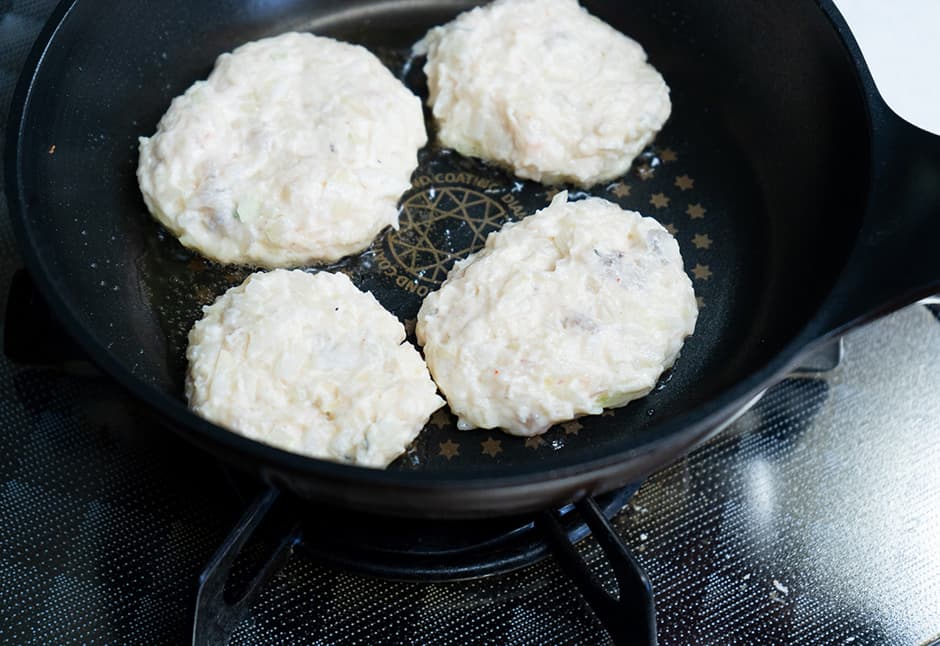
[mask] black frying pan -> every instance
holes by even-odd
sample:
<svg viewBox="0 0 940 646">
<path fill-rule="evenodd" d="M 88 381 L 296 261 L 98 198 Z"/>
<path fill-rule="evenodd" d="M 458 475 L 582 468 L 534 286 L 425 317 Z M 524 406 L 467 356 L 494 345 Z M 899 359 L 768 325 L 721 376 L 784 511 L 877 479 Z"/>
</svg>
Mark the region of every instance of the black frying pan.
<svg viewBox="0 0 940 646">
<path fill-rule="evenodd" d="M 592 12 L 642 43 L 672 89 L 673 115 L 655 142 L 622 180 L 589 191 L 648 214 L 673 227 L 703 306 L 695 334 L 687 343 L 669 380 L 649 396 L 617 411 L 553 428 L 538 442 L 487 431 L 457 432 L 449 415 L 436 415 L 410 452 L 384 473 L 292 455 L 227 432 L 189 413 L 182 397 L 185 335 L 202 307 L 251 270 L 212 265 L 182 247 L 149 218 L 136 186 L 137 136 L 151 134 L 172 97 L 207 75 L 216 56 L 252 39 L 290 30 L 308 30 L 370 46 L 417 93 L 425 92 L 420 62 L 406 71 L 407 50 L 427 29 L 448 20 L 470 3 L 452 1 L 340 2 L 306 0 L 131 3 L 63 1 L 40 37 L 17 91 L 9 127 L 6 173 L 11 214 L 29 270 L 55 311 L 92 358 L 186 437 L 216 455 L 302 496 L 375 512 L 420 516 L 474 516 L 535 510 L 601 492 L 645 475 L 702 441 L 815 344 L 860 322 L 939 288 L 940 140 L 898 119 L 879 98 L 847 28 L 829 2 L 699 2 L 672 0 L 585 3 Z M 403 198 L 402 231 L 382 234 L 368 252 L 335 264 L 403 320 L 413 319 L 423 294 L 437 286 L 454 259 L 480 247 L 487 232 L 547 204 L 552 192 L 481 163 L 431 146 L 423 152 L 413 187 Z M 423 248 L 414 237 L 415 225 L 430 229 L 434 248 Z"/>
</svg>

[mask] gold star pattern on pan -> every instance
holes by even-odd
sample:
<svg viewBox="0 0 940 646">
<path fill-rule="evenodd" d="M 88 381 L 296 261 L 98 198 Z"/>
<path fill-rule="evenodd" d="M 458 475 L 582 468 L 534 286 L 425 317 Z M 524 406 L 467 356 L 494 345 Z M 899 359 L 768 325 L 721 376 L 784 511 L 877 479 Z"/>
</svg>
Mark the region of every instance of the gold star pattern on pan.
<svg viewBox="0 0 940 646">
<path fill-rule="evenodd" d="M 565 435 L 578 435 L 579 431 L 583 428 L 583 425 L 576 421 L 571 421 L 566 423 L 561 425 L 561 426 L 564 431 Z"/>
<path fill-rule="evenodd" d="M 665 148 L 660 151 L 659 155 L 661 160 L 666 163 L 671 162 L 677 161 L 678 157 L 676 153 L 672 149 L 668 148 Z"/>
<path fill-rule="evenodd" d="M 439 455 L 447 459 L 448 461 L 457 456 L 459 456 L 459 444 L 448 439 L 446 442 L 439 443 Z"/>
<path fill-rule="evenodd" d="M 675 178 L 675 186 L 684 191 L 692 189 L 694 186 L 694 180 L 687 175 L 683 175 Z"/>
<path fill-rule="evenodd" d="M 439 409 L 432 414 L 427 425 L 433 426 L 439 429 L 447 427 L 451 425 L 451 416 L 446 406 Z"/>
<path fill-rule="evenodd" d="M 705 307 L 705 301 L 704 297 L 700 296 L 696 296 L 696 299 L 699 310 Z"/>
<path fill-rule="evenodd" d="M 644 165 L 637 168 L 637 174 L 644 182 L 654 177 L 655 171 L 653 168 L 647 165 Z"/>
<path fill-rule="evenodd" d="M 671 223 L 664 225 L 665 229 L 672 235 L 674 236 L 678 233 L 678 229 Z"/>
<path fill-rule="evenodd" d="M 688 205 L 686 212 L 690 217 L 692 219 L 701 219 L 705 217 L 706 209 L 699 203 Z"/>
<path fill-rule="evenodd" d="M 701 249 L 707 249 L 711 247 L 712 241 L 707 234 L 696 234 L 693 238 L 692 242 L 695 247 Z"/>
<path fill-rule="evenodd" d="M 534 436 L 528 437 L 525 441 L 525 445 L 527 448 L 536 449 L 544 443 L 544 439 L 540 436 Z"/>
<path fill-rule="evenodd" d="M 615 409 L 605 409 L 601 414 L 602 417 L 611 417 L 615 416 L 616 412 Z"/>
<path fill-rule="evenodd" d="M 657 208 L 663 208 L 668 207 L 670 200 L 664 193 L 657 193 L 652 195 L 650 199 L 650 203 Z"/>
<path fill-rule="evenodd" d="M 502 452 L 501 441 L 492 437 L 490 437 L 481 443 L 482 453 L 490 456 L 491 457 L 495 457 L 498 453 Z"/>
<path fill-rule="evenodd" d="M 621 181 L 613 184 L 608 188 L 615 196 L 620 198 L 629 196 L 631 192 L 630 186 Z"/>
<path fill-rule="evenodd" d="M 703 280 L 707 280 L 711 277 L 712 273 L 708 265 L 696 264 L 692 271 L 696 279 Z"/>
</svg>

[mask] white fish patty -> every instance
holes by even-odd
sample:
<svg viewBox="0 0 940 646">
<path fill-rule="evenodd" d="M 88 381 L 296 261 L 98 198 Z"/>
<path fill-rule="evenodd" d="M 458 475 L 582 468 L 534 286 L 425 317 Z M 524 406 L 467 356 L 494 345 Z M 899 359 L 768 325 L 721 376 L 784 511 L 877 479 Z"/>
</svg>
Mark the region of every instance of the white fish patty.
<svg viewBox="0 0 940 646">
<path fill-rule="evenodd" d="M 190 407 L 202 417 L 245 436 L 295 453 L 370 467 L 385 467 L 401 454 L 422 429 L 431 414 L 444 404 L 418 351 L 406 340 L 403 325 L 368 293 L 360 292 L 345 275 L 323 272 L 315 274 L 281 269 L 266 273 L 255 273 L 204 309 L 204 317 L 190 330 L 186 392 Z"/>
<path fill-rule="evenodd" d="M 462 153 L 494 161 L 509 167 L 520 177 L 547 183 L 569 182 L 587 186 L 623 175 L 671 114 L 669 90 L 661 75 L 648 63 L 642 46 L 582 9 L 575 0 L 500 0 L 462 14 L 449 24 L 431 30 L 416 49 L 427 52 L 426 72 L 430 94 L 429 101 L 439 126 L 441 143 Z"/>
<path fill-rule="evenodd" d="M 430 370 L 462 428 L 499 428 L 514 435 L 536 435 L 558 422 L 620 406 L 648 394 L 663 371 L 673 365 L 686 337 L 693 331 L 698 311 L 691 281 L 684 272 L 677 241 L 656 221 L 596 197 L 571 203 L 563 191 L 545 209 L 488 237 L 484 249 L 455 265 L 441 288 L 426 298 L 418 314 L 416 332 Z"/>
<path fill-rule="evenodd" d="M 410 184 L 410 176 L 417 164 L 417 150 L 427 142 L 420 100 L 404 87 L 375 56 L 362 47 L 308 34 L 289 33 L 249 43 L 219 57 L 209 79 L 197 82 L 173 101 L 152 138 L 140 138 L 138 181 L 149 211 L 186 245 L 217 261 L 274 267 L 298 266 L 320 261 L 332 261 L 365 248 L 384 227 L 398 224 L 397 201 Z"/>
</svg>

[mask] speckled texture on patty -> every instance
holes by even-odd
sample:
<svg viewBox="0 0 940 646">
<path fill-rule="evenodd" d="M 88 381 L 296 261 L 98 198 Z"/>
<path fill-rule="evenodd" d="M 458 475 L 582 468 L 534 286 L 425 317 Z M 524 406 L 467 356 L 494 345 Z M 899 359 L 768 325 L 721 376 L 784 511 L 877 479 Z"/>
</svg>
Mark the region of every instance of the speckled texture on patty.
<svg viewBox="0 0 940 646">
<path fill-rule="evenodd" d="M 648 393 L 664 370 L 673 364 L 687 336 L 693 332 L 698 312 L 691 282 L 684 270 L 677 242 L 659 223 L 597 197 L 570 203 L 563 191 L 543 210 L 488 237 L 484 250 L 456 264 L 440 289 L 427 297 L 419 310 L 416 331 L 429 368 L 462 428 L 499 428 L 516 435 L 538 435 L 557 422 L 623 405 Z"/>
<path fill-rule="evenodd" d="M 309 34 L 289 33 L 246 44 L 219 57 L 209 79 L 197 82 L 173 102 L 151 138 L 141 138 L 138 181 L 149 211 L 186 245 L 217 261 L 274 267 L 305 265 L 320 261 L 332 261 L 364 249 L 385 226 L 398 226 L 397 201 L 410 184 L 410 176 L 417 164 L 417 150 L 427 142 L 420 100 L 406 89 L 373 54 L 361 47 Z"/>
<path fill-rule="evenodd" d="M 430 92 L 429 101 L 438 124 L 441 143 L 464 154 L 490 160 L 510 168 L 520 177 L 548 183 L 571 182 L 585 187 L 623 175 L 636 157 L 662 127 L 671 113 L 669 90 L 662 76 L 647 62 L 646 54 L 639 44 L 588 13 L 573 0 L 498 0 L 488 5 L 462 14 L 449 24 L 431 30 L 416 50 L 427 52 L 426 73 Z"/>
<path fill-rule="evenodd" d="M 402 453 L 421 430 L 432 413 L 443 405 L 420 354 L 405 338 L 404 326 L 369 294 L 358 290 L 344 274 L 316 273 L 282 270 L 253 273 L 242 284 L 229 290 L 206 309 L 189 334 L 186 394 L 192 409 L 207 419 L 247 437 L 301 454 L 371 467 L 384 467 Z"/>
</svg>

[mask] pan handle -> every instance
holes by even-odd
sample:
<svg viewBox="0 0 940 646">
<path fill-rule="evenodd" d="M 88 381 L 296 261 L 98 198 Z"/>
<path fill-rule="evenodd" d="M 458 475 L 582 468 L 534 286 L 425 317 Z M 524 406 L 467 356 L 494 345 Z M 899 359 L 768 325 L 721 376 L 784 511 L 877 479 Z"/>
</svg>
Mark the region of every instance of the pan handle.
<svg viewBox="0 0 940 646">
<path fill-rule="evenodd" d="M 873 98 L 872 121 L 873 127 L 871 188 L 867 209 L 856 244 L 843 272 L 817 318 L 814 337 L 828 337 L 940 291 L 940 138 L 901 119 L 876 94 Z"/>
<path fill-rule="evenodd" d="M 653 593 L 649 578 L 634 558 L 623 541 L 613 528 L 593 498 L 587 497 L 576 503 L 575 507 L 584 519 L 611 566 L 615 576 L 619 595 L 615 597 L 607 592 L 568 537 L 554 511 L 545 511 L 535 519 L 552 550 L 561 569 L 575 584 L 616 645 L 657 644 L 657 634 Z"/>
<path fill-rule="evenodd" d="M 252 577 L 234 599 L 228 599 L 227 589 L 236 561 L 243 553 L 249 540 L 255 536 L 263 522 L 272 522 L 276 507 L 284 505 L 283 497 L 277 489 L 269 488 L 258 496 L 250 505 L 222 545 L 213 556 L 200 576 L 194 620 L 192 643 L 196 646 L 227 646 L 234 631 L 247 613 L 249 605 L 268 581 L 284 564 L 301 538 L 300 524 L 292 520 L 288 521 L 286 530 L 282 529 L 278 534 L 280 538 L 267 553 Z M 287 512 L 286 517 L 293 520 L 293 515 Z"/>
</svg>

